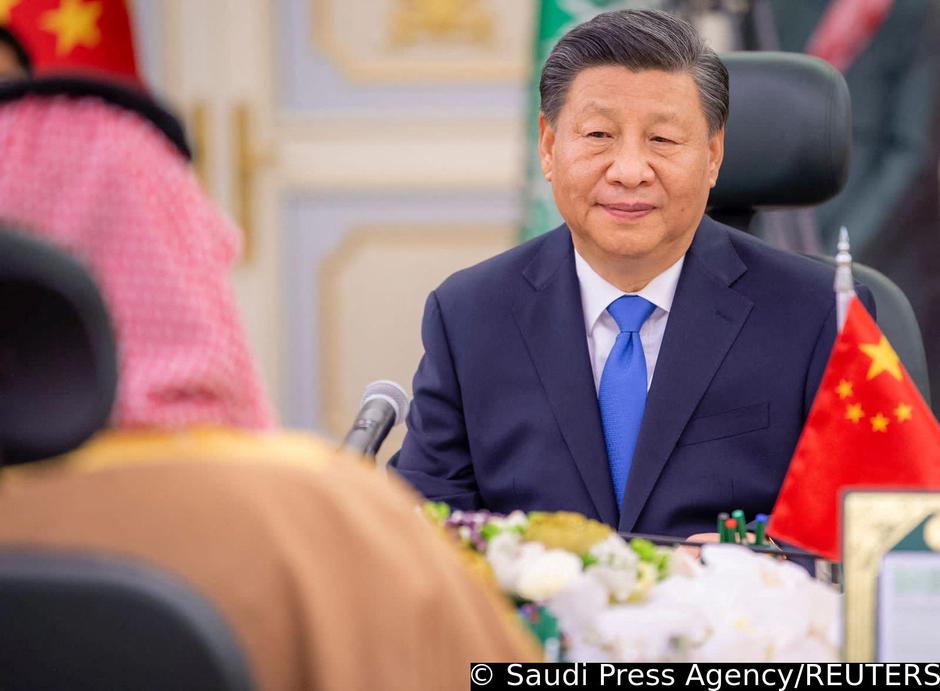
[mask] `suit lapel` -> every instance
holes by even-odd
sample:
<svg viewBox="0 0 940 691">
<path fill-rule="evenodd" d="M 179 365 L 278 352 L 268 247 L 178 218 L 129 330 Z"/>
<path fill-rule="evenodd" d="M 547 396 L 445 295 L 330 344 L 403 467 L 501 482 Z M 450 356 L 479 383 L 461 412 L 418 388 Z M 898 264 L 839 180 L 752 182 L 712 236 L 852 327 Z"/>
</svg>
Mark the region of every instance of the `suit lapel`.
<svg viewBox="0 0 940 691">
<path fill-rule="evenodd" d="M 682 432 L 743 325 L 753 305 L 751 301 L 728 286 L 747 269 L 732 246 L 726 230 L 706 217 L 702 222 L 686 258 L 670 312 L 653 379 L 625 493 L 619 526 L 622 531 L 632 530 Z"/>
<path fill-rule="evenodd" d="M 567 227 L 562 226 L 551 234 L 523 273 L 527 282 L 514 304 L 514 315 L 567 446 L 582 478 L 600 519 L 611 526 L 617 524 L 617 508 L 607 462 L 606 449 L 586 341 L 579 286 L 574 264 L 573 249 Z"/>
</svg>

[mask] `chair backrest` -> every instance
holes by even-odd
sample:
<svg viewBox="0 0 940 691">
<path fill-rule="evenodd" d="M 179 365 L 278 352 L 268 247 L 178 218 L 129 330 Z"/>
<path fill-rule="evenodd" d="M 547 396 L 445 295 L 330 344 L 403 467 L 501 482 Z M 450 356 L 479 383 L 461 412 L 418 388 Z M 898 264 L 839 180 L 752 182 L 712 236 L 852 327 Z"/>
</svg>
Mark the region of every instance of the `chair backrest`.
<svg viewBox="0 0 940 691">
<path fill-rule="evenodd" d="M 0 687 L 7 691 L 31 691 L 37 689 L 165 691 L 247 691 L 252 688 L 247 665 L 228 627 L 206 600 L 171 575 L 151 567 L 120 560 L 77 553 L 2 549 L 0 555 Z"/>
<path fill-rule="evenodd" d="M 812 207 L 828 200 L 841 190 L 847 179 L 851 147 L 851 103 L 848 88 L 842 75 L 829 64 L 815 57 L 792 53 L 746 52 L 722 55 L 729 72 L 731 102 L 725 142 L 725 157 L 717 185 L 709 196 L 709 213 L 715 219 L 747 231 L 757 209 Z M 853 265 L 854 277 L 872 291 L 876 302 L 878 325 L 892 344 L 926 401 L 930 404 L 930 387 L 922 336 L 909 300 L 891 280 L 872 268 L 857 263 Z M 815 257 L 833 265 L 832 257 Z"/>
<path fill-rule="evenodd" d="M 776 52 L 741 52 L 721 55 L 729 71 L 730 109 L 725 136 L 725 155 L 718 181 L 709 198 L 709 213 L 716 219 L 744 229 L 758 208 L 785 208 L 813 206 L 827 201 L 841 190 L 847 179 L 851 146 L 851 104 L 848 88 L 842 75 L 825 61 L 806 55 Z"/>
<path fill-rule="evenodd" d="M 0 228 L 0 464 L 20 463 L 61 454 L 76 447 L 106 424 L 115 395 L 117 375 L 115 342 L 105 305 L 94 281 L 77 262 L 44 243 L 20 233 Z"/>
</svg>

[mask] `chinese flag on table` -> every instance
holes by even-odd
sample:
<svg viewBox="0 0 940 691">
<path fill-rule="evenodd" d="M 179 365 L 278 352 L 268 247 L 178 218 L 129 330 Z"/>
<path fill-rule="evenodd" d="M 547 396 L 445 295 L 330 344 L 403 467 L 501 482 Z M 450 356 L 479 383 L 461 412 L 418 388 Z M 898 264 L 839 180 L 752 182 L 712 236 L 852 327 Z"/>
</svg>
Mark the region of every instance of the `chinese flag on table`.
<svg viewBox="0 0 940 691">
<path fill-rule="evenodd" d="M 840 332 L 767 528 L 772 536 L 835 561 L 841 561 L 840 532 L 841 493 L 848 487 L 911 489 L 940 489 L 940 426 L 881 331 L 858 300 L 853 299 L 843 328 Z"/>
<path fill-rule="evenodd" d="M 87 71 L 109 74 L 137 82 L 138 78 L 130 20 L 125 0 L 0 0 L 0 24 L 8 26 L 24 44 L 32 59 L 36 73 Z"/>
</svg>

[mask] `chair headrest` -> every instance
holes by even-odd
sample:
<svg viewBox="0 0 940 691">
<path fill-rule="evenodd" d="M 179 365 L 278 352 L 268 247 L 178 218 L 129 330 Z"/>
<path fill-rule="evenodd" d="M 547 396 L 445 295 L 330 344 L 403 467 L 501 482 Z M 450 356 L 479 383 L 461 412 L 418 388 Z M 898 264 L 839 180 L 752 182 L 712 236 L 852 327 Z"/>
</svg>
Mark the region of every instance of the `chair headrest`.
<svg viewBox="0 0 940 691">
<path fill-rule="evenodd" d="M 823 60 L 802 54 L 774 52 L 738 52 L 720 56 L 730 72 L 730 111 L 725 137 L 725 155 L 716 187 L 712 190 L 708 204 L 711 209 L 738 210 L 768 207 L 812 206 L 824 202 L 839 192 L 845 183 L 848 173 L 851 144 L 851 103 L 847 85 L 840 72 Z"/>
<path fill-rule="evenodd" d="M 57 455 L 75 448 L 106 424 L 114 400 L 117 381 L 116 346 L 106 307 L 94 281 L 84 268 L 63 253 L 35 239 L 0 227 L 0 463 L 21 463 Z"/>
<path fill-rule="evenodd" d="M 9 101 L 28 96 L 63 96 L 73 98 L 91 97 L 100 99 L 138 114 L 157 127 L 187 160 L 192 160 L 192 152 L 187 142 L 184 129 L 177 118 L 152 96 L 139 88 L 113 81 L 97 80 L 93 78 L 73 76 L 57 76 L 28 79 L 13 80 L 0 84 L 0 104 Z"/>
</svg>

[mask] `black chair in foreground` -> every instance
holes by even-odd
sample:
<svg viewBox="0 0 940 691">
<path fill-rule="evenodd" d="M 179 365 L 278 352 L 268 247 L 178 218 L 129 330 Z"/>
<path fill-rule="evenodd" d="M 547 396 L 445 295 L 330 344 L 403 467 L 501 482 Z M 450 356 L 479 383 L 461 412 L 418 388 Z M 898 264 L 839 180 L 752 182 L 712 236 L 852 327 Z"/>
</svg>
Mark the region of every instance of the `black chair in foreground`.
<svg viewBox="0 0 940 691">
<path fill-rule="evenodd" d="M 30 691 L 38 689 L 157 691 L 249 691 L 251 685 L 247 668 L 235 638 L 211 604 L 176 578 L 150 566 L 92 554 L 42 550 L 0 549 L 0 621 L 4 622 L 0 636 L 0 688 L 9 691 Z"/>
<path fill-rule="evenodd" d="M 117 379 L 116 351 L 107 311 L 94 282 L 78 263 L 54 249 L 27 236 L 0 228 L 0 463 L 7 465 L 51 457 L 73 449 L 106 424 L 115 395 Z"/>
<path fill-rule="evenodd" d="M 150 565 L 129 562 L 113 555 L 43 549 L 31 550 L 28 545 L 0 546 L 0 689 L 11 691 L 46 689 L 122 689 L 138 691 L 247 691 L 252 688 L 248 666 L 229 627 L 207 600 L 176 578 Z M 79 264 L 54 249 L 24 235 L 0 230 L 0 458 L 6 466 L 33 461 L 70 451 L 106 424 L 114 397 L 117 378 L 115 344 L 104 303 L 92 279 Z"/>
<path fill-rule="evenodd" d="M 851 103 L 847 83 L 836 69 L 818 58 L 794 53 L 740 52 L 721 56 L 729 70 L 731 103 L 725 143 L 725 156 L 718 181 L 709 198 L 709 213 L 714 219 L 748 231 L 756 211 L 764 209 L 788 209 L 817 206 L 836 195 L 844 186 L 848 175 L 851 145 Z M 912 308 L 904 293 L 883 274 L 856 262 L 853 267 L 855 278 L 873 292 L 877 307 L 877 321 L 929 405 L 930 388 L 922 336 Z M 813 257 L 833 265 L 832 257 Z"/>
</svg>

